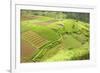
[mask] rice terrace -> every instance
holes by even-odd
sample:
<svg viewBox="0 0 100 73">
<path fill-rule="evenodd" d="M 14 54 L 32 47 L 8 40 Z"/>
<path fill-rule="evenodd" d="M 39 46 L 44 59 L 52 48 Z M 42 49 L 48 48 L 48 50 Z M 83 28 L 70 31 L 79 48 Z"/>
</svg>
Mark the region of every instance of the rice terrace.
<svg viewBox="0 0 100 73">
<path fill-rule="evenodd" d="M 89 26 L 90 28 L 89 19 L 89 13 L 71 12 L 52 11 L 48 11 L 32 10 L 26 10 L 22 9 L 20 12 L 20 26 L 21 32 L 20 30 L 21 38 L 21 57 L 21 63 L 27 63 L 44 62 L 50 62 L 67 61 L 85 60 L 89 60 L 90 56 L 89 47 L 89 39 L 90 35 Z"/>
</svg>

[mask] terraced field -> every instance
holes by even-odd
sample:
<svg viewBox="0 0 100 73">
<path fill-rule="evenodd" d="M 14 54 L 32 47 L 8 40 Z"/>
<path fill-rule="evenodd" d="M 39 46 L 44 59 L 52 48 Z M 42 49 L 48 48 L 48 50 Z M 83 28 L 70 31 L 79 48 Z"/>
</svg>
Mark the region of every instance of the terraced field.
<svg viewBox="0 0 100 73">
<path fill-rule="evenodd" d="M 40 48 L 40 47 L 48 42 L 49 41 L 45 39 L 40 36 L 34 32 L 30 31 L 26 31 L 28 32 L 24 32 L 22 35 L 22 39 L 28 42 L 33 46 L 36 48 Z"/>
<path fill-rule="evenodd" d="M 90 56 L 89 49 L 89 24 L 81 21 L 78 21 L 74 19 L 68 19 L 58 20 L 51 17 L 43 16 L 24 16 L 22 17 L 21 18 L 21 61 L 22 63 L 33 62 L 45 62 L 60 61 L 77 60 L 85 60 L 89 59 L 89 54 Z"/>
</svg>

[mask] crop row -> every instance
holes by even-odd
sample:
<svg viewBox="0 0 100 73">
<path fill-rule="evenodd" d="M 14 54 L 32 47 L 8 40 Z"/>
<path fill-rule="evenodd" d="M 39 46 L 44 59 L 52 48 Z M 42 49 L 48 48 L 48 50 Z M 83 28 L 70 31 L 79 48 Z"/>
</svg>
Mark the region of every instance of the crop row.
<svg viewBox="0 0 100 73">
<path fill-rule="evenodd" d="M 26 40 L 27 41 L 33 45 L 34 45 L 34 47 L 38 48 L 42 46 L 47 42 L 48 42 L 48 41 L 40 36 L 34 32 L 30 31 L 26 31 L 28 32 L 24 32 L 22 35 L 22 39 Z"/>
<path fill-rule="evenodd" d="M 47 43 L 41 47 L 39 49 L 36 54 L 33 55 L 33 59 L 31 60 L 36 61 L 37 61 L 41 59 L 45 54 L 45 53 L 49 51 L 53 48 L 62 43 L 58 40 L 54 41 L 53 42 L 51 41 Z"/>
</svg>

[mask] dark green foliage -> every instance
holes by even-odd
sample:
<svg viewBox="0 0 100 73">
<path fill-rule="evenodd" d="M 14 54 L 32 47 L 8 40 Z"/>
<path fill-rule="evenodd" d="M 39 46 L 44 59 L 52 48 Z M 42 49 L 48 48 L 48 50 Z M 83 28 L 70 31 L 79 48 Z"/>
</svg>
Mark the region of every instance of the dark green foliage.
<svg viewBox="0 0 100 73">
<path fill-rule="evenodd" d="M 38 11 L 28 10 L 21 10 L 21 14 L 22 16 L 27 15 L 32 15 L 30 16 L 34 15 L 32 16 L 36 15 L 41 16 L 46 16 L 55 18 L 57 20 L 70 19 L 75 19 L 77 21 L 81 21 L 89 23 L 90 22 L 89 19 L 90 14 L 89 13 L 85 13 L 71 12 L 61 12 L 51 11 L 53 12 L 47 11 L 42 11 L 36 10 Z"/>
</svg>

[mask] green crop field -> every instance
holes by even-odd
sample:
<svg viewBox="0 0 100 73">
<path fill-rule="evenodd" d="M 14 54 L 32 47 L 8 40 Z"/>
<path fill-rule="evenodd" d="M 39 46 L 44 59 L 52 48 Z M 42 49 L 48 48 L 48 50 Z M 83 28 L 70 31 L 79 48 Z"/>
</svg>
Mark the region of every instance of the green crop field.
<svg viewBox="0 0 100 73">
<path fill-rule="evenodd" d="M 90 53 L 89 50 L 89 36 L 90 38 L 89 32 L 90 34 L 89 27 L 89 14 L 87 13 L 78 13 L 72 12 L 74 13 L 68 12 L 62 12 L 44 11 L 26 10 L 21 10 L 21 19 L 20 23 L 21 35 L 21 63 L 36 62 L 48 62 L 61 61 L 78 60 L 89 60 Z"/>
</svg>

